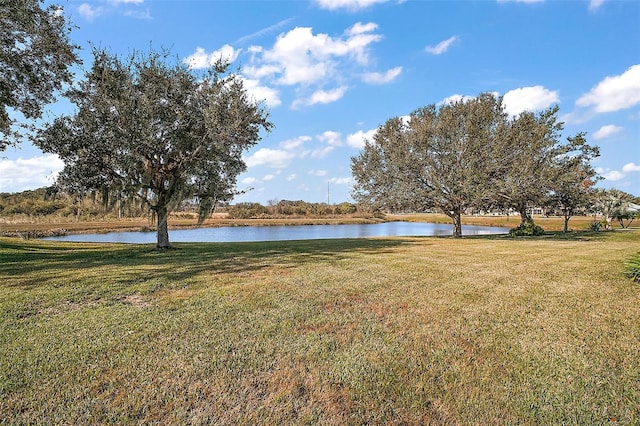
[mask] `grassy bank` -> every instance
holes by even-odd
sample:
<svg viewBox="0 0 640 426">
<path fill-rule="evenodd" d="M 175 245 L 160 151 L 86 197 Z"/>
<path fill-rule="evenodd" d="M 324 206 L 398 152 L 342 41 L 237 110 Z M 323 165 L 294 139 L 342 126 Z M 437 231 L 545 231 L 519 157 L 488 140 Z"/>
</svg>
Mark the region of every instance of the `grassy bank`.
<svg viewBox="0 0 640 426">
<path fill-rule="evenodd" d="M 606 424 L 637 424 L 640 420 L 640 288 L 623 277 L 624 261 L 639 250 L 638 230 L 522 240 L 498 236 L 466 238 L 397 238 L 222 244 L 180 244 L 176 250 L 157 253 L 152 246 L 73 244 L 0 239 L 0 423 L 61 424 L 130 423 L 225 424 Z"/>
<path fill-rule="evenodd" d="M 468 225 L 515 228 L 521 223 L 520 216 L 493 216 L 489 215 L 485 216 L 475 216 L 471 215 L 462 217 L 462 224 Z M 397 220 L 448 224 L 452 223 L 451 219 L 443 214 L 433 214 L 429 213 L 426 214 L 387 215 L 386 220 Z M 564 223 L 563 218 L 555 216 L 534 216 L 535 223 L 541 226 L 547 231 L 559 231 L 563 230 Z M 573 231 L 583 231 L 588 229 L 590 224 L 594 221 L 593 216 L 575 216 L 570 219 L 569 224 L 569 229 Z M 620 228 L 619 224 L 616 222 L 612 224 L 614 228 Z"/>
</svg>

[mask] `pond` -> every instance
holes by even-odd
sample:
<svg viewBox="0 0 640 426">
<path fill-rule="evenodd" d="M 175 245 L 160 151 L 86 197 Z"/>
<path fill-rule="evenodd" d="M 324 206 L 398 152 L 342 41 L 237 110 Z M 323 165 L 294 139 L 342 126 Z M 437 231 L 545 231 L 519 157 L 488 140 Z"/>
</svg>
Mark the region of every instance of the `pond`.
<svg viewBox="0 0 640 426">
<path fill-rule="evenodd" d="M 356 238 L 394 236 L 443 236 L 452 235 L 452 226 L 447 224 L 420 223 L 395 221 L 375 224 L 314 225 L 286 226 L 245 226 L 204 228 L 173 230 L 169 232 L 170 242 L 247 242 L 326 239 Z M 47 240 L 83 242 L 127 243 L 156 243 L 156 232 L 113 232 L 101 234 L 82 234 L 43 238 Z M 509 228 L 474 226 L 463 226 L 463 235 L 478 235 L 507 233 Z"/>
</svg>

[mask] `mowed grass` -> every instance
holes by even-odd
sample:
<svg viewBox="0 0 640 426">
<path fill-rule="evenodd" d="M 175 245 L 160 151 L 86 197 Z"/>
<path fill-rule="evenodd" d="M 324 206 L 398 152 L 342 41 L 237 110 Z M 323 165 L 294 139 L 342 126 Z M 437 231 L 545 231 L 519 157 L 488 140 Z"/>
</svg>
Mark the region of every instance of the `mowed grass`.
<svg viewBox="0 0 640 426">
<path fill-rule="evenodd" d="M 617 232 L 517 240 L 502 236 L 463 238 L 389 238 L 222 244 L 179 244 L 176 250 L 157 252 L 152 246 L 78 244 L 0 239 L 0 424 L 15 424 L 405 424 L 638 424 L 640 420 L 640 287 L 624 277 L 624 261 L 640 250 L 640 231 Z"/>
</svg>

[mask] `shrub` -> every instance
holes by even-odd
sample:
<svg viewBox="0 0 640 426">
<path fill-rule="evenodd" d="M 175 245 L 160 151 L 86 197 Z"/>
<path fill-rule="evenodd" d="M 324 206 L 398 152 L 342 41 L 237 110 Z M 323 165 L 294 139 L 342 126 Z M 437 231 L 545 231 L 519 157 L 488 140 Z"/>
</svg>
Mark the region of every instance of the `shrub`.
<svg viewBox="0 0 640 426">
<path fill-rule="evenodd" d="M 601 230 L 601 226 L 602 226 L 601 222 L 597 221 L 594 221 L 588 225 L 588 230 L 597 232 Z"/>
<path fill-rule="evenodd" d="M 634 256 L 625 264 L 626 268 L 625 273 L 626 276 L 631 279 L 635 282 L 640 282 L 640 252 L 639 252 Z"/>
<path fill-rule="evenodd" d="M 535 224 L 533 220 L 529 220 L 517 227 L 510 230 L 509 235 L 514 237 L 517 236 L 536 236 L 543 235 L 545 232 L 543 228 Z"/>
</svg>

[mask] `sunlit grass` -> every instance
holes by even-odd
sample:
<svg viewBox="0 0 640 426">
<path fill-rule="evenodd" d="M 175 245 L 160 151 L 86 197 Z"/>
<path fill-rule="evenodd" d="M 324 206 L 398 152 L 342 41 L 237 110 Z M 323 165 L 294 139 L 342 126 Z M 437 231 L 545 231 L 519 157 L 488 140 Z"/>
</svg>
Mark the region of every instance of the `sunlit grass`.
<svg viewBox="0 0 640 426">
<path fill-rule="evenodd" d="M 0 424 L 37 423 L 311 424 L 604 424 L 614 419 L 622 425 L 640 422 L 640 287 L 624 276 L 624 262 L 638 251 L 640 236 L 637 230 L 515 240 L 504 236 L 465 238 L 391 238 L 223 244 L 179 244 L 176 250 L 157 252 L 152 246 L 77 244 L 0 239 Z"/>
</svg>

